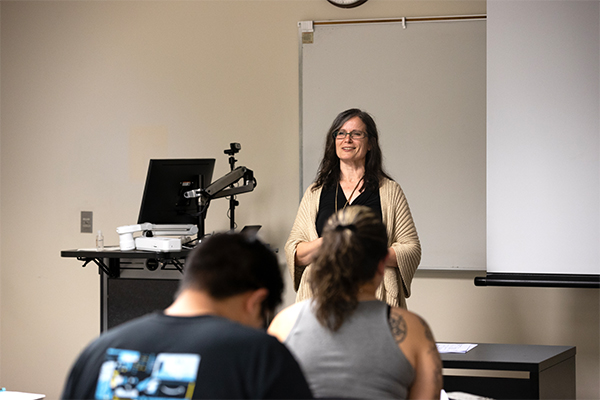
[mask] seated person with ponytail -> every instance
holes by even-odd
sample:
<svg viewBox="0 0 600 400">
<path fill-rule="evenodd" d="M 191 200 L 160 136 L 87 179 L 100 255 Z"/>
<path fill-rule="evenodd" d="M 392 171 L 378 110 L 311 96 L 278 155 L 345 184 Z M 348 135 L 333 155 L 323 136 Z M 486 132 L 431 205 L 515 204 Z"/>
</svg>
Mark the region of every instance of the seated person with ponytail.
<svg viewBox="0 0 600 400">
<path fill-rule="evenodd" d="M 287 345 L 300 364 L 315 396 L 333 398 L 396 398 L 439 399 L 442 387 L 442 365 L 432 333 L 425 321 L 417 315 L 399 307 L 391 307 L 376 298 L 376 291 L 383 278 L 388 252 L 385 226 L 369 208 L 362 206 L 351 206 L 333 215 L 324 227 L 322 248 L 314 263 L 313 278 L 310 282 L 313 298 L 295 304 L 281 311 L 270 324 L 269 332 Z"/>
</svg>

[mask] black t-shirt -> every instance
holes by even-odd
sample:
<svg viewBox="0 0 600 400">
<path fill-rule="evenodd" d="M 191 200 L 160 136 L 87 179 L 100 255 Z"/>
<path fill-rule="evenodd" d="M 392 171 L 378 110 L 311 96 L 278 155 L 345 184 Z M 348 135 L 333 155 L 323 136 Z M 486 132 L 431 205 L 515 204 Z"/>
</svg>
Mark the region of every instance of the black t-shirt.
<svg viewBox="0 0 600 400">
<path fill-rule="evenodd" d="M 335 213 L 335 200 L 336 187 L 331 187 L 327 188 L 323 187 L 320 197 L 319 206 L 316 219 L 316 229 L 319 237 L 321 237 L 323 229 L 329 217 Z M 379 190 L 373 191 L 369 189 L 366 189 L 358 195 L 351 204 L 354 205 L 361 205 L 369 207 L 373 210 L 380 220 L 382 220 L 382 213 L 380 195 Z M 343 209 L 347 200 L 343 191 L 338 183 L 337 209 L 339 210 Z"/>
<path fill-rule="evenodd" d="M 212 316 L 176 317 L 155 313 L 137 319 L 110 330 L 91 343 L 82 353 L 72 368 L 62 395 L 62 399 L 135 398 L 161 398 L 198 399 L 209 398 L 213 399 L 312 398 L 311 392 L 299 366 L 287 348 L 275 338 L 261 331 L 240 325 L 224 318 Z"/>
</svg>

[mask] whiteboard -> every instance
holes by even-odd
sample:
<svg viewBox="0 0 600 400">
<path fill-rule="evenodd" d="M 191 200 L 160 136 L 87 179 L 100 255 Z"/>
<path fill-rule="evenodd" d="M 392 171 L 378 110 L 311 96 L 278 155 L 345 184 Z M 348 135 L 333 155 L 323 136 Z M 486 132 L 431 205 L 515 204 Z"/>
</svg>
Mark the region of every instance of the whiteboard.
<svg viewBox="0 0 600 400">
<path fill-rule="evenodd" d="M 401 185 L 408 200 L 422 246 L 421 269 L 449 269 L 486 270 L 486 28 L 485 15 L 475 19 L 428 22 L 403 20 L 300 22 L 300 133 L 301 143 L 300 190 L 301 194 L 314 181 L 324 147 L 326 132 L 337 113 L 349 108 L 361 108 L 373 116 L 378 126 L 386 171 Z"/>
<path fill-rule="evenodd" d="M 532 2 L 528 1 L 488 1 L 488 103 L 490 111 L 488 120 L 487 189 L 488 274 L 555 274 L 557 280 L 566 280 L 562 275 L 584 275 L 590 281 L 599 282 L 600 268 L 600 3 L 591 1 Z"/>
</svg>

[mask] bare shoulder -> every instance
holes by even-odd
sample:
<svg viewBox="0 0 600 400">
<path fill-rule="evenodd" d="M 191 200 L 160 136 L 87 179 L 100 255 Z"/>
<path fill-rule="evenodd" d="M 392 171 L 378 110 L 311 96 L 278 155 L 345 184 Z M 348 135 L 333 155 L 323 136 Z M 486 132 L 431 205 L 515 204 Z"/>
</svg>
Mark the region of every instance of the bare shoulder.
<svg viewBox="0 0 600 400">
<path fill-rule="evenodd" d="M 292 305 L 287 307 L 278 313 L 273 319 L 268 328 L 267 333 L 278 338 L 282 342 L 286 339 L 296 320 L 298 316 L 300 311 L 300 307 L 302 303 L 296 303 Z"/>
<path fill-rule="evenodd" d="M 410 389 L 409 398 L 439 398 L 439 394 L 443 385 L 442 364 L 437 348 L 432 330 L 427 322 L 419 315 L 404 309 L 398 308 L 392 308 L 390 315 L 390 327 L 399 346 L 415 370 L 416 374 L 414 382 Z"/>
<path fill-rule="evenodd" d="M 419 326 L 419 330 L 422 332 L 423 338 L 432 343 L 435 344 L 435 341 L 433 333 L 429 325 L 424 318 L 423 318 L 419 315 L 411 312 L 409 311 L 405 311 L 410 314 L 412 319 L 414 320 L 414 324 Z"/>
<path fill-rule="evenodd" d="M 389 323 L 392 334 L 395 340 L 399 345 L 405 341 L 407 337 L 408 333 L 407 311 L 401 308 L 397 307 L 392 307 L 390 311 L 389 319 Z"/>
<path fill-rule="evenodd" d="M 433 335 L 427 322 L 422 317 L 415 313 L 399 307 L 392 307 L 390 314 L 390 325 L 393 331 L 396 330 L 398 334 L 405 331 L 410 327 L 411 333 L 422 335 L 433 341 Z M 403 335 L 399 335 L 399 337 Z"/>
<path fill-rule="evenodd" d="M 393 337 L 405 354 L 410 360 L 416 361 L 415 359 L 422 350 L 430 352 L 437 350 L 433 333 L 427 322 L 419 315 L 402 308 L 396 307 L 392 307 L 389 319 L 389 324 Z"/>
</svg>

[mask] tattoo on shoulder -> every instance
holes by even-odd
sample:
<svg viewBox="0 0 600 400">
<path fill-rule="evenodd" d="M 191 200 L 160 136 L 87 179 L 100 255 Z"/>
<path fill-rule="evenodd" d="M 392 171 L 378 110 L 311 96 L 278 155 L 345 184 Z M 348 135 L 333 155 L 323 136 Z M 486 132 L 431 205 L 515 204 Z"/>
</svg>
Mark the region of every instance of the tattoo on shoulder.
<svg viewBox="0 0 600 400">
<path fill-rule="evenodd" d="M 393 335 L 395 340 L 398 344 L 402 343 L 405 339 L 407 334 L 407 325 L 405 320 L 402 315 L 392 312 L 389 319 L 389 324 Z"/>
<path fill-rule="evenodd" d="M 430 343 L 428 346 L 428 353 L 430 357 L 432 357 L 435 366 L 434 371 L 436 383 L 439 387 L 443 387 L 443 366 L 437 348 L 433 334 L 427 323 L 424 319 L 417 315 L 418 318 L 424 328 L 426 338 Z"/>
<path fill-rule="evenodd" d="M 425 335 L 427 339 L 431 342 L 435 343 L 434 337 L 432 332 L 427 323 L 424 319 L 419 316 L 417 316 L 419 320 L 423 326 L 425 330 Z"/>
</svg>

